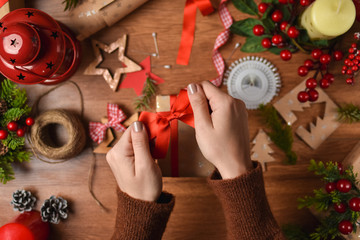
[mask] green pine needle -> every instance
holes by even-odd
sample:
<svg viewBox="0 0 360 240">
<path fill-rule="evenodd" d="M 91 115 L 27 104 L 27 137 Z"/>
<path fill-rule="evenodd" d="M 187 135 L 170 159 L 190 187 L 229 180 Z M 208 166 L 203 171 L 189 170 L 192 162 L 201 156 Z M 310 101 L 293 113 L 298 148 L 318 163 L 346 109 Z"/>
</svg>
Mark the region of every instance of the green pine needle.
<svg viewBox="0 0 360 240">
<path fill-rule="evenodd" d="M 152 79 L 148 77 L 145 82 L 144 85 L 142 92 L 142 96 L 141 96 L 136 99 L 135 100 L 135 109 L 138 110 L 150 109 L 150 105 L 151 99 L 156 93 L 156 82 Z"/>
<path fill-rule="evenodd" d="M 267 126 L 271 130 L 268 134 L 270 138 L 279 148 L 283 150 L 287 157 L 286 164 L 295 164 L 297 160 L 297 156 L 295 152 L 292 151 L 293 137 L 292 131 L 290 126 L 284 123 L 280 118 L 276 110 L 273 106 L 268 104 L 269 105 L 260 105 L 259 109 L 261 112 L 262 117 Z"/>
<path fill-rule="evenodd" d="M 355 105 L 350 103 L 340 107 L 337 109 L 339 115 L 338 120 L 344 122 L 349 123 L 360 122 L 360 109 L 359 107 Z"/>
<path fill-rule="evenodd" d="M 65 11 L 70 10 L 76 7 L 80 2 L 79 0 L 65 0 L 61 3 L 65 4 L 64 12 Z"/>
</svg>

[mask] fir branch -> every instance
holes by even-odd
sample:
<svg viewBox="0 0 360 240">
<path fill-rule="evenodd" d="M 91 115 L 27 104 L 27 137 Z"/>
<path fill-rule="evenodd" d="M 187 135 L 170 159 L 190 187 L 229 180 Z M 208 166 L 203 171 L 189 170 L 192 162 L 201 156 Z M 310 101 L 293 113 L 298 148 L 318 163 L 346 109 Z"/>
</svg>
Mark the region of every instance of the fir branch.
<svg viewBox="0 0 360 240">
<path fill-rule="evenodd" d="M 9 181 L 14 179 L 14 174 L 13 169 L 10 162 L 2 161 L 1 157 L 0 159 L 0 183 L 1 181 L 4 185 L 5 184 Z"/>
<path fill-rule="evenodd" d="M 16 85 L 8 79 L 5 79 L 1 84 L 1 99 L 4 99 L 6 102 L 9 108 L 12 107 L 13 99 L 13 94 L 16 87 Z"/>
<path fill-rule="evenodd" d="M 348 123 L 360 122 L 360 109 L 359 107 L 355 105 L 350 103 L 339 107 L 337 110 L 339 115 L 338 120 L 339 121 L 345 122 Z"/>
<path fill-rule="evenodd" d="M 142 92 L 142 95 L 135 100 L 135 109 L 138 110 L 149 109 L 150 107 L 149 105 L 152 97 L 155 95 L 156 91 L 156 81 L 148 77 L 145 82 L 144 85 Z"/>
<path fill-rule="evenodd" d="M 273 106 L 269 105 L 260 105 L 259 109 L 261 112 L 262 117 L 267 126 L 271 130 L 268 134 L 270 138 L 279 148 L 283 150 L 286 155 L 287 159 L 286 164 L 295 164 L 297 160 L 297 156 L 295 152 L 292 151 L 293 137 L 291 127 L 284 123 L 283 122 L 278 115 L 276 110 Z"/>
<path fill-rule="evenodd" d="M 15 121 L 19 120 L 22 116 L 29 114 L 29 108 L 23 108 L 25 109 L 19 108 L 11 108 L 5 113 L 4 114 L 1 119 L 0 124 L 1 122 L 1 126 L 5 126 L 11 121 Z"/>
<path fill-rule="evenodd" d="M 76 7 L 80 2 L 79 0 L 65 0 L 61 3 L 64 4 L 65 4 L 65 6 L 64 11 L 70 10 Z"/>
</svg>

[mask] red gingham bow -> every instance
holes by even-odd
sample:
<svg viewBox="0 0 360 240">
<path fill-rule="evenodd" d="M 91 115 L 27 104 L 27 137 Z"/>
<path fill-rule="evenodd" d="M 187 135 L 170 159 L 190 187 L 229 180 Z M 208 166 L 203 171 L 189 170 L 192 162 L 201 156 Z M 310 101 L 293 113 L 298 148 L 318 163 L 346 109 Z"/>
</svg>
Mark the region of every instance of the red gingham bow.
<svg viewBox="0 0 360 240">
<path fill-rule="evenodd" d="M 91 139 L 99 144 L 104 140 L 107 128 L 112 127 L 115 131 L 122 132 L 126 130 L 126 128 L 120 123 L 126 119 L 126 116 L 122 110 L 115 104 L 108 104 L 107 108 L 108 118 L 108 123 L 104 124 L 103 124 L 99 122 L 90 122 L 89 125 L 89 130 Z"/>
</svg>

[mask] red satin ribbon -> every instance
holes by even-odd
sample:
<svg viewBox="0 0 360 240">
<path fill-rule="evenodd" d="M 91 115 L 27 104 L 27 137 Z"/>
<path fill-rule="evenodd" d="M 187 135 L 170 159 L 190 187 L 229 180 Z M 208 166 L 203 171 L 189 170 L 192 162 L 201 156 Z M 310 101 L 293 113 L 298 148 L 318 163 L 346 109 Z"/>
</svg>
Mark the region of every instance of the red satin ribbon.
<svg viewBox="0 0 360 240">
<path fill-rule="evenodd" d="M 195 27 L 197 7 L 201 12 L 203 16 L 205 16 L 215 11 L 210 1 L 211 0 L 187 0 L 184 11 L 183 26 L 181 40 L 177 58 L 176 63 L 182 65 L 188 65 L 189 60 L 194 39 Z"/>
<path fill-rule="evenodd" d="M 142 122 L 146 125 L 149 132 L 149 137 L 151 140 L 155 140 L 155 148 L 153 152 L 153 158 L 165 158 L 168 149 L 171 141 L 171 169 L 173 177 L 179 177 L 178 150 L 178 119 L 185 123 L 193 127 L 194 127 L 194 122 L 193 111 L 190 104 L 186 90 L 181 90 L 178 96 L 170 96 L 170 112 L 159 112 L 155 113 L 149 112 L 141 112 L 139 119 Z"/>
</svg>

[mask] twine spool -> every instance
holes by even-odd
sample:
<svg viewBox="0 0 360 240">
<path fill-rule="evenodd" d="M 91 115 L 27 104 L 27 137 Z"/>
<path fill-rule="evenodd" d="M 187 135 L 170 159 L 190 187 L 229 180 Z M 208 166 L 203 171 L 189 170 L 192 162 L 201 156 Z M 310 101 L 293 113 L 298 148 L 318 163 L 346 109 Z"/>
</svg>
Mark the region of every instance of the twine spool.
<svg viewBox="0 0 360 240">
<path fill-rule="evenodd" d="M 85 146 L 86 142 L 86 135 L 85 130 L 81 122 L 80 118 L 76 115 L 68 111 L 61 109 L 51 110 L 44 112 L 37 117 L 34 124 L 31 129 L 31 141 L 36 150 L 41 154 L 46 157 L 50 159 L 67 159 L 72 158 L 76 156 L 82 151 Z M 68 142 L 61 146 L 56 146 L 54 138 L 49 131 L 49 127 L 54 124 L 57 124 L 62 126 L 66 129 L 68 137 Z"/>
</svg>

